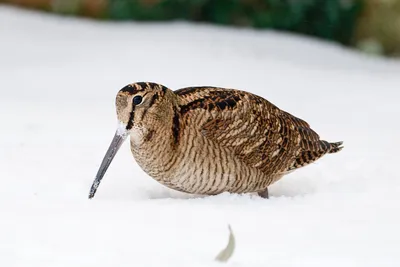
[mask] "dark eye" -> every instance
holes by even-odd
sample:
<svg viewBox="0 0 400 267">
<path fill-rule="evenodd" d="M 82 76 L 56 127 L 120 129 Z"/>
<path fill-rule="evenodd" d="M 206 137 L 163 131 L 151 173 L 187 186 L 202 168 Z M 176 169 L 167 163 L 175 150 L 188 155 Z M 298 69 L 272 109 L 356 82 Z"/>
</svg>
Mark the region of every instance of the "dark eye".
<svg viewBox="0 0 400 267">
<path fill-rule="evenodd" d="M 134 97 L 133 100 L 134 105 L 138 105 L 141 104 L 143 98 L 141 97 L 143 96 L 138 95 Z"/>
</svg>

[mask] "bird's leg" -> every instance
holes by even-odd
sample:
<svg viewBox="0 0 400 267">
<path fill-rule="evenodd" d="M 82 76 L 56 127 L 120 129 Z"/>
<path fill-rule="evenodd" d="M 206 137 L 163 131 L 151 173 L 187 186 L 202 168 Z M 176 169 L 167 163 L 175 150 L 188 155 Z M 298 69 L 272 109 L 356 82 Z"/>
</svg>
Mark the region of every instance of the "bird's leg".
<svg viewBox="0 0 400 267">
<path fill-rule="evenodd" d="M 258 192 L 258 194 L 260 197 L 269 199 L 269 197 L 268 188 L 267 188 L 263 191 Z"/>
</svg>

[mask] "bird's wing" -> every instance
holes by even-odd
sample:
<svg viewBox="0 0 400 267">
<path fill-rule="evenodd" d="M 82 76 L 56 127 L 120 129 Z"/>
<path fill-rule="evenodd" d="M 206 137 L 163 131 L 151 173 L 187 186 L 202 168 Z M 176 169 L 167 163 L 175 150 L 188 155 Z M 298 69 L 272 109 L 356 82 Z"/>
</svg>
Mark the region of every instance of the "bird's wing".
<svg viewBox="0 0 400 267">
<path fill-rule="evenodd" d="M 187 99 L 186 104 L 181 111 L 184 113 L 197 109 L 203 109 L 209 115 L 203 124 L 198 126 L 203 135 L 219 145 L 229 149 L 240 159 L 246 164 L 259 169 L 267 174 L 283 173 L 290 169 L 301 150 L 301 145 L 303 141 L 302 135 L 309 141 L 319 140 L 318 135 L 310 129 L 307 123 L 279 109 L 271 103 L 261 97 L 243 91 L 235 90 L 225 90 L 221 88 L 204 88 L 200 91 L 193 88 L 189 88 L 179 91 L 182 97 Z"/>
</svg>

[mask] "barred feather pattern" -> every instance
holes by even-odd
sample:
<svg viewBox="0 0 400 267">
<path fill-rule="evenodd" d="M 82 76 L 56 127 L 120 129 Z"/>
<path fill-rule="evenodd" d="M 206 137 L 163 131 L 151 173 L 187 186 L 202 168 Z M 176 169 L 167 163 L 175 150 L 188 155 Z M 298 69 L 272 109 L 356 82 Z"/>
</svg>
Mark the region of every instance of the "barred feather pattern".
<svg viewBox="0 0 400 267">
<path fill-rule="evenodd" d="M 223 192 L 245 193 L 250 192 L 261 192 L 288 173 L 314 162 L 326 154 L 335 153 L 341 150 L 341 142 L 331 143 L 320 139 L 319 135 L 305 121 L 282 110 L 262 97 L 241 90 L 213 87 L 188 87 L 173 91 L 161 85 L 153 83 L 137 83 L 130 86 L 136 90 L 132 94 L 143 91 L 153 94 L 151 105 L 146 108 L 145 115 L 135 115 L 134 129 L 131 135 L 131 150 L 138 164 L 152 177 L 161 183 L 173 189 L 189 193 L 214 195 Z"/>
</svg>

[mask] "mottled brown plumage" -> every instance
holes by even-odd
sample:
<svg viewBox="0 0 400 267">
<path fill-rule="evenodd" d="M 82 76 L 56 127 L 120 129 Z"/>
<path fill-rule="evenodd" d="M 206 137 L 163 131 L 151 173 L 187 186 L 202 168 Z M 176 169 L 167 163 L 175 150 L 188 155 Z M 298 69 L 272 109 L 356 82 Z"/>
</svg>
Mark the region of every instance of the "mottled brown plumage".
<svg viewBox="0 0 400 267">
<path fill-rule="evenodd" d="M 135 159 L 142 169 L 161 184 L 180 191 L 189 193 L 211 195 L 224 192 L 241 193 L 255 192 L 264 197 L 268 197 L 268 186 L 294 170 L 314 162 L 326 154 L 340 152 L 342 142 L 331 143 L 320 139 L 319 135 L 311 129 L 308 123 L 280 109 L 262 97 L 241 90 L 212 87 L 190 87 L 173 91 L 162 85 L 148 82 L 130 84 L 119 91 L 116 98 L 117 116 L 123 127 L 115 134 L 124 138 L 130 134 L 131 150 Z M 95 185 L 90 192 L 92 197 L 111 160 L 109 160 L 96 179 Z"/>
</svg>

